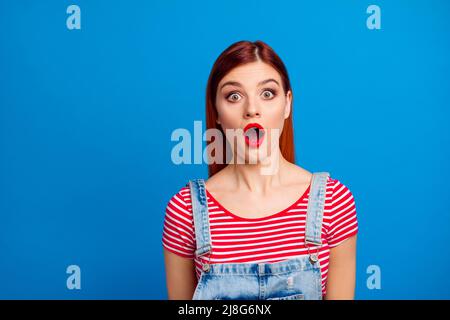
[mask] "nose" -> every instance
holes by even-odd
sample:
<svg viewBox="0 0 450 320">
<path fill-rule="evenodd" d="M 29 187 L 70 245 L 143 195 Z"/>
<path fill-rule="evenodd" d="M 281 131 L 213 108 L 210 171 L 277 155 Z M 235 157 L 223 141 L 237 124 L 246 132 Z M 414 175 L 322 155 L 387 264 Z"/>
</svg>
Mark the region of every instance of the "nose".
<svg viewBox="0 0 450 320">
<path fill-rule="evenodd" d="M 246 119 L 256 117 L 261 117 L 260 112 L 257 106 L 253 103 L 248 103 L 247 107 L 244 112 L 244 116 Z"/>
</svg>

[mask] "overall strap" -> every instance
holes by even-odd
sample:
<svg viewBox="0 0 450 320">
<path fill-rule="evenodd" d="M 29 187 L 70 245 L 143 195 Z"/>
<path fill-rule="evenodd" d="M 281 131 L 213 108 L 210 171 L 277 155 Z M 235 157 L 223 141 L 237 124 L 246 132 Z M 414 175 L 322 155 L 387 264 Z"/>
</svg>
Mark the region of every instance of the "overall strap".
<svg viewBox="0 0 450 320">
<path fill-rule="evenodd" d="M 323 215 L 325 200 L 327 179 L 330 173 L 326 172 L 317 172 L 313 173 L 311 185 L 309 193 L 306 222 L 305 241 L 305 245 L 312 244 L 320 246 L 322 245 L 322 238 L 321 240 Z"/>
<path fill-rule="evenodd" d="M 209 213 L 208 211 L 205 184 L 203 179 L 195 179 L 189 181 L 192 208 L 196 241 L 196 251 L 195 253 L 197 257 L 203 255 L 207 253 L 211 250 L 210 233 L 209 220 Z"/>
</svg>

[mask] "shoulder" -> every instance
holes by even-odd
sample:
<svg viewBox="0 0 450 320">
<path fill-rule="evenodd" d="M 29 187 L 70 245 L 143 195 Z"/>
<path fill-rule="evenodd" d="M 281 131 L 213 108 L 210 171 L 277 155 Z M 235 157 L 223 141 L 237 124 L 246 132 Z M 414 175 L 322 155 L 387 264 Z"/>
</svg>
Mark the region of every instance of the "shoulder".
<svg viewBox="0 0 450 320">
<path fill-rule="evenodd" d="M 348 186 L 342 182 L 342 180 L 334 177 L 330 175 L 327 180 L 326 193 L 326 204 L 327 210 L 325 210 L 324 215 L 329 218 L 333 219 L 339 217 L 339 214 L 346 212 L 355 211 L 355 200 L 352 192 Z"/>
<path fill-rule="evenodd" d="M 173 194 L 167 204 L 167 211 L 170 212 L 187 217 L 192 217 L 191 200 L 190 189 L 187 181 L 186 184 L 180 188 L 179 188 L 177 192 Z"/>
<path fill-rule="evenodd" d="M 300 184 L 305 185 L 310 185 L 312 182 L 313 174 L 318 172 L 311 172 L 295 164 L 289 164 L 289 170 L 287 173 L 288 178 L 287 179 L 290 183 L 296 185 Z M 327 178 L 326 185 L 326 192 L 328 197 L 332 193 L 334 189 L 340 182 L 340 181 L 336 179 L 329 173 Z"/>
<path fill-rule="evenodd" d="M 184 258 L 193 258 L 195 249 L 195 238 L 193 220 L 189 202 L 190 201 L 189 190 L 188 186 L 183 186 L 171 197 L 167 204 L 165 215 L 162 240 L 164 248 Z"/>
<path fill-rule="evenodd" d="M 352 193 L 347 185 L 337 178 L 329 177 L 327 187 L 327 210 L 324 211 L 324 220 L 326 228 L 326 235 L 329 246 L 332 248 L 338 245 L 347 239 L 358 233 L 358 222 L 355 201 Z"/>
<path fill-rule="evenodd" d="M 339 179 L 329 176 L 327 183 L 327 192 L 326 203 L 327 210 L 324 211 L 324 215 L 327 220 L 332 224 L 340 224 L 348 220 L 354 222 L 356 219 L 356 211 L 355 200 L 351 191 L 348 186 Z"/>
<path fill-rule="evenodd" d="M 335 205 L 336 201 L 343 200 L 353 199 L 353 195 L 349 187 L 345 184 L 339 179 L 329 176 L 327 182 L 327 191 L 330 191 L 333 201 L 333 205 Z"/>
</svg>

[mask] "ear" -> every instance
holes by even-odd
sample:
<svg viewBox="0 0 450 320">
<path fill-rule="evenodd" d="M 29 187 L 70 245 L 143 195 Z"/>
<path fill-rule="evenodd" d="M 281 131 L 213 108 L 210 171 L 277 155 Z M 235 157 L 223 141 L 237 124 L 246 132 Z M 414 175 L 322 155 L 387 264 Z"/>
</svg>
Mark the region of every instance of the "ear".
<svg viewBox="0 0 450 320">
<path fill-rule="evenodd" d="M 289 117 L 291 110 L 292 98 L 292 94 L 290 90 L 289 90 L 286 95 L 286 103 L 284 113 L 284 119 L 287 119 Z"/>
<path fill-rule="evenodd" d="M 220 122 L 218 118 L 216 120 L 217 125 L 218 124 L 220 124 Z"/>
</svg>

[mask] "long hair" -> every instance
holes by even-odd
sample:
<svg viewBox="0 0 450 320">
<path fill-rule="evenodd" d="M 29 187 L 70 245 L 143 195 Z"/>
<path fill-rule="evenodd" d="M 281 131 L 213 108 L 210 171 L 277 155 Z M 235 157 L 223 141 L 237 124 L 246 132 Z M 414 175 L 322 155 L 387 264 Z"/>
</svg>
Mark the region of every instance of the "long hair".
<svg viewBox="0 0 450 320">
<path fill-rule="evenodd" d="M 225 134 L 220 124 L 217 124 L 218 115 L 215 103 L 218 85 L 225 75 L 229 73 L 234 68 L 247 63 L 254 62 L 259 60 L 273 67 L 279 74 L 281 78 L 283 87 L 285 94 L 289 90 L 292 92 L 287 70 L 283 62 L 270 46 L 261 41 L 239 41 L 230 46 L 222 52 L 215 62 L 210 73 L 207 85 L 206 96 L 206 129 L 217 128 L 225 137 Z M 279 142 L 280 150 L 284 158 L 291 163 L 295 163 L 294 140 L 292 117 L 292 104 L 289 117 L 285 120 L 284 125 Z M 227 166 L 227 163 L 212 163 L 208 165 L 209 178 Z M 226 144 L 224 142 L 222 155 L 226 155 Z M 212 141 L 208 141 L 207 144 L 212 143 Z M 293 104 L 293 94 L 291 103 Z"/>
</svg>

